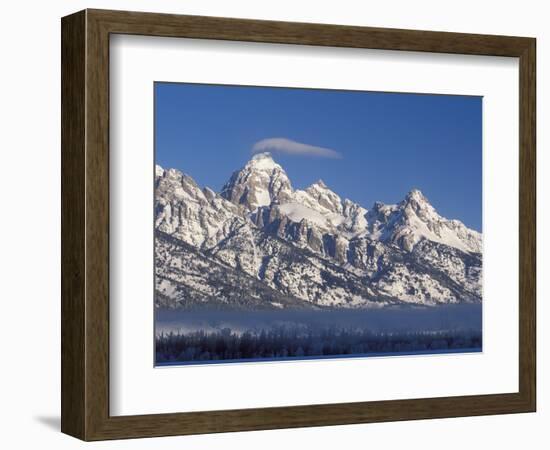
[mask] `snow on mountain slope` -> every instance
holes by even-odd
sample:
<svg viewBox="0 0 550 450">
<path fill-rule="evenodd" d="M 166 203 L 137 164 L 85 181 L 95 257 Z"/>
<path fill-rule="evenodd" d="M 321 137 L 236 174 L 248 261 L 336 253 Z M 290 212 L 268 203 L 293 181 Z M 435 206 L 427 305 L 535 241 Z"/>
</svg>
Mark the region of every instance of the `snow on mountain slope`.
<svg viewBox="0 0 550 450">
<path fill-rule="evenodd" d="M 481 234 L 464 226 L 460 221 L 446 219 L 439 215 L 433 207 L 420 191 L 415 189 L 409 192 L 405 199 L 398 205 L 385 205 L 377 203 L 371 211 L 367 213 L 368 228 L 373 239 L 379 239 L 385 242 L 391 241 L 410 251 L 420 240 L 425 239 L 459 249 L 465 252 L 482 253 L 482 239 Z"/>
<path fill-rule="evenodd" d="M 481 301 L 482 285 L 482 261 L 480 255 L 476 254 L 467 254 L 455 248 L 424 239 L 417 244 L 412 253 L 414 260 L 425 267 L 430 268 L 436 268 L 439 273 L 449 278 L 455 285 L 460 287 L 462 298 L 469 298 L 473 301 Z M 458 302 L 461 297 L 457 297 Z"/>
<path fill-rule="evenodd" d="M 368 226 L 366 216 L 367 210 L 358 204 L 346 198 L 343 203 L 343 214 L 344 220 L 339 225 L 340 232 L 347 237 L 350 238 L 366 231 Z"/>
<path fill-rule="evenodd" d="M 273 204 L 268 208 L 264 208 L 255 215 L 256 224 L 262 226 L 265 230 L 289 241 L 301 248 L 307 249 L 326 257 L 336 259 L 340 264 L 345 262 L 349 238 L 366 230 L 365 209 L 347 199 L 343 201 L 323 181 L 319 180 L 306 189 L 293 191 L 290 202 L 279 204 Z"/>
<path fill-rule="evenodd" d="M 303 219 L 311 220 L 318 225 L 322 225 L 326 228 L 333 228 L 348 232 L 348 234 L 358 233 L 366 229 L 366 220 L 364 216 L 367 210 L 348 199 L 343 200 L 334 192 L 320 179 L 305 190 L 297 190 L 293 192 L 292 199 L 293 203 L 300 204 L 314 213 L 308 213 L 306 209 L 302 208 L 302 214 L 296 216 L 298 220 L 291 219 L 295 221 L 299 221 Z M 313 217 L 317 217 L 318 213 L 324 217 L 324 221 L 313 220 Z"/>
<path fill-rule="evenodd" d="M 254 156 L 241 170 L 234 172 L 219 194 L 208 188 L 201 189 L 191 177 L 177 170 L 156 167 L 155 227 L 163 238 L 157 241 L 156 259 L 157 273 L 157 295 L 163 305 L 182 307 L 187 300 L 190 305 L 218 304 L 216 297 L 240 307 L 268 307 L 271 303 L 288 307 L 301 302 L 317 307 L 374 307 L 404 302 L 425 305 L 481 301 L 481 234 L 467 228 L 460 221 L 442 218 L 419 190 L 412 190 L 401 203 L 394 205 L 375 204 L 370 211 L 347 199 L 343 200 L 320 180 L 304 190 L 294 190 L 283 168 L 265 153 Z M 222 284 L 224 266 L 232 282 Z M 262 302 L 256 298 L 260 288 L 255 283 L 263 285 Z M 202 260 L 202 266 L 191 275 L 188 268 L 196 267 Z M 226 286 L 221 290 L 215 290 L 212 284 Z M 212 277 L 202 271 L 214 270 Z"/>
<path fill-rule="evenodd" d="M 294 222 L 300 222 L 305 220 L 325 229 L 330 229 L 332 225 L 331 218 L 324 215 L 316 210 L 295 202 L 289 202 L 291 203 L 286 203 L 278 207 L 281 214 L 287 217 Z"/>
<path fill-rule="evenodd" d="M 313 304 L 281 293 L 264 283 L 242 272 L 206 256 L 192 246 L 180 240 L 161 232 L 157 232 L 155 240 L 155 270 L 157 307 L 189 309 L 200 307 L 210 307 L 236 309 L 278 309 L 282 307 L 290 307 L 294 309 L 307 309 L 316 308 Z"/>
<path fill-rule="evenodd" d="M 240 233 L 232 235 L 205 254 L 226 265 L 239 270 L 263 282 L 270 287 L 287 296 L 294 297 L 321 307 L 360 307 L 379 306 L 395 303 L 395 299 L 379 294 L 370 287 L 366 279 L 348 272 L 334 262 L 297 248 L 284 240 L 276 238 L 257 229 L 244 236 Z"/>
<path fill-rule="evenodd" d="M 304 191 L 298 190 L 294 192 L 294 200 L 310 208 L 325 214 L 342 214 L 342 210 L 343 210 L 341 198 L 337 194 L 330 190 L 326 184 L 322 180 L 318 180 Z"/>
</svg>

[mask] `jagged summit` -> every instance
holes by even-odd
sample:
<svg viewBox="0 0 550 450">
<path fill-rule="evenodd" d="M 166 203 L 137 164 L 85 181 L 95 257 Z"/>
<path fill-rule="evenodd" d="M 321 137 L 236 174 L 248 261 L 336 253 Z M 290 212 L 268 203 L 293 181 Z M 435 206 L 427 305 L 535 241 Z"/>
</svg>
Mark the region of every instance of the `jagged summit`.
<svg viewBox="0 0 550 450">
<path fill-rule="evenodd" d="M 415 188 L 414 188 L 408 192 L 406 196 L 406 200 L 414 200 L 420 202 L 425 202 L 429 201 L 427 199 L 419 189 Z"/>
<path fill-rule="evenodd" d="M 156 164 L 155 167 L 155 175 L 158 176 L 163 176 L 164 172 L 164 170 L 160 165 Z"/>
<path fill-rule="evenodd" d="M 269 159 L 273 160 L 273 158 L 270 152 L 261 152 L 253 155 L 251 159 L 252 161 L 256 161 L 265 159 Z"/>
<path fill-rule="evenodd" d="M 321 179 L 319 179 L 310 186 L 312 187 L 316 187 L 324 189 L 327 189 L 328 187 L 325 182 Z"/>
<path fill-rule="evenodd" d="M 281 166 L 275 162 L 270 152 L 261 152 L 263 153 L 258 153 L 252 156 L 251 160 L 245 165 L 248 167 L 253 167 L 257 169 L 264 170 L 271 170 L 278 169 L 282 170 Z"/>
<path fill-rule="evenodd" d="M 268 206 L 275 201 L 281 202 L 287 200 L 290 196 L 292 192 L 291 184 L 286 173 L 282 167 L 274 161 L 269 152 L 262 152 L 254 155 L 243 168 L 233 173 L 231 177 L 222 188 L 221 196 L 233 202 L 242 205 L 248 210 L 252 212 L 261 207 Z"/>
<path fill-rule="evenodd" d="M 398 205 L 403 210 L 404 214 L 408 216 L 415 215 L 425 222 L 446 220 L 439 215 L 426 197 L 422 193 L 419 189 L 413 189 L 408 193 L 403 201 Z"/>
<path fill-rule="evenodd" d="M 413 205 L 411 206 L 416 209 L 433 210 L 435 213 L 435 210 L 431 204 L 426 196 L 418 189 L 413 189 L 408 192 L 401 204 L 406 205 Z"/>
</svg>

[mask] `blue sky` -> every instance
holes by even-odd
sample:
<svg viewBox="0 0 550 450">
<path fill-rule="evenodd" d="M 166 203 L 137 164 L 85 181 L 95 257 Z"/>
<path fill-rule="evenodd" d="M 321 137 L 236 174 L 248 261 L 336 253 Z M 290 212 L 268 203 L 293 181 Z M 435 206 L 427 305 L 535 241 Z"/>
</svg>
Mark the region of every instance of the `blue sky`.
<svg viewBox="0 0 550 450">
<path fill-rule="evenodd" d="M 420 189 L 440 214 L 448 218 L 460 220 L 470 227 L 481 231 L 482 221 L 482 97 L 322 90 L 208 85 L 177 83 L 155 83 L 155 137 L 156 163 L 166 168 L 175 167 L 190 175 L 202 186 L 208 186 L 218 191 L 233 172 L 241 167 L 251 158 L 254 145 L 263 139 L 282 138 L 328 150 L 301 154 L 272 152 L 274 159 L 285 169 L 295 188 L 304 188 L 320 178 L 343 198 L 348 198 L 370 209 L 374 202 L 397 203 L 413 188 Z"/>
</svg>

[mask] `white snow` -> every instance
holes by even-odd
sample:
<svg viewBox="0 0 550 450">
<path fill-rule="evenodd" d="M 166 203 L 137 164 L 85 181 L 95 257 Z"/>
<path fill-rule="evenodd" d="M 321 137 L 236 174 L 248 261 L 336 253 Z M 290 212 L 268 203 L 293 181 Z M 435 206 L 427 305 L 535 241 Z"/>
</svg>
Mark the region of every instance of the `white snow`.
<svg viewBox="0 0 550 450">
<path fill-rule="evenodd" d="M 256 201 L 255 204 L 257 207 L 268 206 L 271 204 L 271 198 L 269 192 L 265 189 L 261 188 L 259 188 L 254 191 Z"/>
<path fill-rule="evenodd" d="M 249 163 L 250 165 L 257 169 L 266 170 L 272 170 L 276 168 L 281 168 L 281 166 L 274 161 L 271 156 L 269 152 L 258 153 L 258 154 L 254 155 Z"/>
<path fill-rule="evenodd" d="M 299 203 L 291 202 L 279 206 L 280 212 L 290 219 L 295 222 L 299 222 L 304 219 L 312 223 L 324 228 L 328 228 L 327 218 L 322 214 L 315 210 L 303 205 Z"/>
<path fill-rule="evenodd" d="M 446 227 L 442 226 L 439 235 L 429 229 L 426 223 L 417 218 L 412 218 L 409 227 L 412 233 L 414 233 L 414 239 L 417 243 L 421 238 L 425 238 L 429 240 L 447 245 L 468 252 L 469 248 L 450 230 Z"/>
<path fill-rule="evenodd" d="M 157 289 L 160 291 L 165 295 L 169 297 L 173 297 L 176 291 L 176 287 L 174 284 L 167 280 L 164 279 L 158 282 L 157 283 Z"/>
<path fill-rule="evenodd" d="M 343 223 L 345 219 L 342 215 L 336 213 L 326 214 L 326 218 L 332 225 L 337 226 L 338 226 Z"/>
<path fill-rule="evenodd" d="M 452 247 L 456 248 L 465 252 L 480 251 L 480 248 L 473 242 L 466 241 L 459 236 L 457 232 L 460 227 L 453 223 L 454 221 L 449 221 L 439 216 L 431 206 L 427 215 L 423 220 L 415 214 L 408 216 L 406 225 L 399 228 L 397 234 L 409 234 L 412 242 L 416 243 L 423 238 Z"/>
</svg>

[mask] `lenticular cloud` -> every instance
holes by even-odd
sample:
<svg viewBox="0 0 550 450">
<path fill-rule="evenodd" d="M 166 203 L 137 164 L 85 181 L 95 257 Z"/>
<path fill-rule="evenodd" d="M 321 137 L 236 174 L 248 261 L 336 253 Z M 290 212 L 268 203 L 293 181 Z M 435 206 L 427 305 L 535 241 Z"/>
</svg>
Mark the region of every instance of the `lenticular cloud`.
<svg viewBox="0 0 550 450">
<path fill-rule="evenodd" d="M 284 138 L 266 138 L 255 143 L 252 149 L 252 153 L 268 152 L 276 152 L 293 155 L 299 155 L 315 157 L 338 159 L 343 157 L 340 153 L 331 149 L 298 142 Z"/>
</svg>

